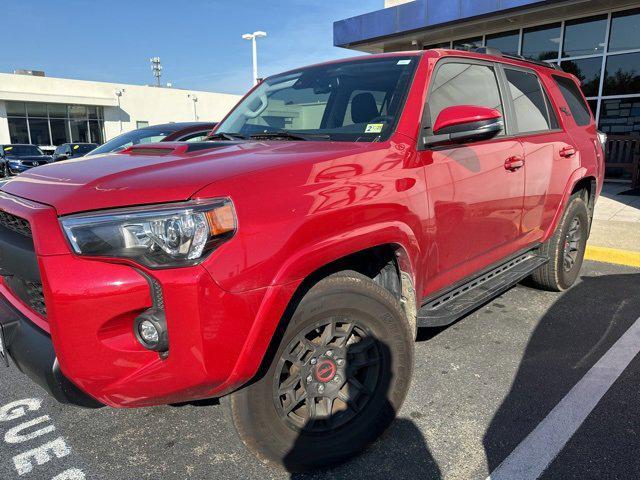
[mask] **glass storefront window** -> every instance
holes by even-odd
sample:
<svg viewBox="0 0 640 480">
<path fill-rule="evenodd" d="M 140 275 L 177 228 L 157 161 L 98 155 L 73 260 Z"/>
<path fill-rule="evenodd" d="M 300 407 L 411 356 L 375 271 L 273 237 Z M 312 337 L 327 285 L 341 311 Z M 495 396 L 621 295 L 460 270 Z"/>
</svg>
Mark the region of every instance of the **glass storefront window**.
<svg viewBox="0 0 640 480">
<path fill-rule="evenodd" d="M 424 48 L 425 50 L 432 49 L 450 49 L 451 47 L 451 42 L 440 42 L 442 43 L 433 44 L 428 46 Z"/>
<path fill-rule="evenodd" d="M 640 93 L 640 53 L 629 53 L 631 54 L 612 55 L 608 57 L 605 72 L 605 77 L 603 91 L 603 95 L 623 95 L 627 94 Z"/>
<path fill-rule="evenodd" d="M 596 118 L 597 110 L 597 100 L 588 100 L 587 102 L 594 117 L 595 118 Z"/>
<path fill-rule="evenodd" d="M 640 48 L 640 10 L 631 10 L 629 11 L 617 12 L 612 15 L 611 27 L 608 51 L 610 52 L 621 51 Z"/>
<path fill-rule="evenodd" d="M 72 118 L 87 118 L 88 115 L 86 106 L 76 105 L 69 105 L 69 117 Z"/>
<path fill-rule="evenodd" d="M 582 90 L 586 97 L 598 96 L 599 87 L 603 57 L 594 57 L 596 58 L 591 58 L 568 61 L 563 61 L 561 64 L 562 69 L 566 72 L 572 73 L 580 80 Z"/>
<path fill-rule="evenodd" d="M 519 30 L 491 35 L 487 35 L 486 40 L 486 46 L 499 49 L 502 53 L 517 55 L 519 46 Z"/>
<path fill-rule="evenodd" d="M 561 23 L 525 29 L 523 35 L 522 56 L 536 60 L 544 60 L 555 59 L 558 57 L 561 31 Z"/>
<path fill-rule="evenodd" d="M 31 102 L 25 103 L 6 101 L 7 116 L 10 120 L 10 141 L 14 143 L 29 143 L 29 134 L 34 145 L 58 145 L 71 142 L 94 142 L 103 143 L 103 108 L 98 106 L 91 106 L 56 104 L 50 104 Z M 72 130 L 73 136 L 69 136 Z"/>
<path fill-rule="evenodd" d="M 67 125 L 67 121 L 63 119 L 55 119 L 51 118 L 50 121 L 52 140 L 51 144 L 57 146 L 62 144 L 71 142 Z"/>
<path fill-rule="evenodd" d="M 48 106 L 49 116 L 52 118 L 65 118 L 68 116 L 67 113 L 67 107 L 66 105 L 56 104 L 49 104 Z"/>
<path fill-rule="evenodd" d="M 24 117 L 26 114 L 26 107 L 24 103 L 20 102 L 6 102 L 6 108 L 7 116 L 20 116 Z"/>
<path fill-rule="evenodd" d="M 96 121 L 89 121 L 89 128 L 91 139 L 90 137 L 90 142 L 99 144 L 103 143 L 102 133 L 102 129 L 100 123 Z"/>
<path fill-rule="evenodd" d="M 13 118 L 9 117 L 8 120 L 9 131 L 11 143 L 22 143 L 26 144 L 30 143 L 28 134 L 26 118 Z"/>
<path fill-rule="evenodd" d="M 475 48 L 483 47 L 483 41 L 482 37 L 476 37 L 478 38 L 473 38 L 458 40 L 453 41 L 453 49 L 462 50 L 471 50 Z"/>
<path fill-rule="evenodd" d="M 27 103 L 27 113 L 29 117 L 42 117 L 47 118 L 47 104 L 39 103 Z"/>
<path fill-rule="evenodd" d="M 599 16 L 586 19 L 573 20 L 565 22 L 565 27 L 563 53 L 564 57 L 599 54 L 604 52 L 607 21 L 607 16 Z"/>
<path fill-rule="evenodd" d="M 599 127 L 602 132 L 613 134 L 627 134 L 640 135 L 640 96 L 634 98 L 602 100 Z"/>
<path fill-rule="evenodd" d="M 51 145 L 48 121 L 45 117 L 44 119 L 38 118 L 31 118 L 31 116 L 28 120 L 29 128 L 31 136 L 31 143 L 38 145 Z"/>
<path fill-rule="evenodd" d="M 88 129 L 87 122 L 82 120 L 70 120 L 71 140 L 73 142 L 89 142 L 89 133 Z"/>
</svg>

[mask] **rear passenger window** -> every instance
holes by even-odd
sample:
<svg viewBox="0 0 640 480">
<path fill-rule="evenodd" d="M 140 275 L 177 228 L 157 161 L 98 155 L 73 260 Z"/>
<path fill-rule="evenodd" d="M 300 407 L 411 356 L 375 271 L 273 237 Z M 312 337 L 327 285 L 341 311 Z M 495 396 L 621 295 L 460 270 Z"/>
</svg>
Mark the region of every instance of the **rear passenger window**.
<svg viewBox="0 0 640 480">
<path fill-rule="evenodd" d="M 553 77 L 567 103 L 573 117 L 577 125 L 582 126 L 590 125 L 591 117 L 588 106 L 585 101 L 576 83 L 569 78 L 554 75 Z"/>
<path fill-rule="evenodd" d="M 502 103 L 495 73 L 493 68 L 485 65 L 448 62 L 443 64 L 437 69 L 435 77 L 432 83 L 429 100 L 429 107 L 432 126 L 440 112 L 447 107 L 459 105 L 469 105 L 482 106 L 496 109 L 502 112 Z"/>
<path fill-rule="evenodd" d="M 535 74 L 519 70 L 505 69 L 506 76 L 515 111 L 517 124 L 519 133 L 537 132 L 557 128 L 557 122 L 554 114 L 550 110 L 550 105 L 542 89 L 538 78 Z"/>
</svg>

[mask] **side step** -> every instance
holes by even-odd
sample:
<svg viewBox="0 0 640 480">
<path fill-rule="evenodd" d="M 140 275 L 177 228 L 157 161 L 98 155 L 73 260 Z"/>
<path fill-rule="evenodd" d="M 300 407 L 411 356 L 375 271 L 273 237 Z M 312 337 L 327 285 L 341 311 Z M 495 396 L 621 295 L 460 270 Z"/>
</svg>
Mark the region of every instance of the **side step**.
<svg viewBox="0 0 640 480">
<path fill-rule="evenodd" d="M 487 272 L 430 300 L 422 306 L 417 315 L 418 327 L 438 327 L 448 325 L 485 303 L 504 292 L 517 283 L 525 278 L 536 269 L 548 262 L 548 258 L 539 255 L 533 251 L 529 251 L 510 260 Z"/>
</svg>

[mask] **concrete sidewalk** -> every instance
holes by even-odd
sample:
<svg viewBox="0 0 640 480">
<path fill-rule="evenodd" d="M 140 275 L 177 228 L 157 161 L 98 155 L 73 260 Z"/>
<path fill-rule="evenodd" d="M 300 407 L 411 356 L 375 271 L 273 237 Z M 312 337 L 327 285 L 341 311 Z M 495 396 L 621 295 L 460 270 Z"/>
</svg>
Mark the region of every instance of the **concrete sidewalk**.
<svg viewBox="0 0 640 480">
<path fill-rule="evenodd" d="M 591 233 L 586 258 L 599 261 L 607 261 L 629 265 L 637 265 L 640 261 L 640 196 L 620 195 L 620 193 L 630 189 L 630 184 L 608 182 L 604 184 L 602 193 L 596 205 Z"/>
</svg>

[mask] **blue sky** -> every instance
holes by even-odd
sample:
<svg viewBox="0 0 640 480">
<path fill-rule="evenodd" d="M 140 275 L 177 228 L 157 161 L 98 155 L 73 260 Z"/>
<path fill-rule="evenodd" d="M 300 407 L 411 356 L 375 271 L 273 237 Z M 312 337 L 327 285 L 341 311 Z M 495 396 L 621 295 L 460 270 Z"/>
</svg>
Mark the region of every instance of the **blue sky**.
<svg viewBox="0 0 640 480">
<path fill-rule="evenodd" d="M 259 40 L 259 75 L 264 76 L 307 64 L 334 58 L 355 55 L 352 51 L 333 47 L 332 36 L 333 21 L 383 8 L 383 0 L 181 0 L 101 0 L 2 0 L 2 27 L 3 39 L 0 45 L 0 72 L 11 72 L 16 68 L 45 70 L 47 76 L 140 84 L 151 83 L 153 79 L 149 64 L 149 56 L 160 56 L 163 64 L 163 82 L 173 82 L 174 87 L 235 93 L 243 93 L 251 84 L 251 43 L 241 38 L 242 33 L 265 30 L 269 36 Z"/>
</svg>

